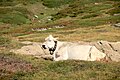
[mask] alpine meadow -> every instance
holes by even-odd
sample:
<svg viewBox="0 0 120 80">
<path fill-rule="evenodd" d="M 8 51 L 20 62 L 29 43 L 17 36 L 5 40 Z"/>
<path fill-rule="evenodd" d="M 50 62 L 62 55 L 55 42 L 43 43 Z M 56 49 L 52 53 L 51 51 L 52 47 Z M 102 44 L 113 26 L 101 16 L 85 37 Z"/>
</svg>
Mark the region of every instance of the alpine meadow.
<svg viewBox="0 0 120 80">
<path fill-rule="evenodd" d="M 38 43 L 43 43 L 45 39 L 48 35 L 52 35 L 59 38 L 58 40 L 62 41 L 75 42 L 81 42 L 85 44 L 94 42 L 103 41 L 114 43 L 114 42 L 119 43 L 119 47 L 115 47 L 119 50 L 114 50 L 114 51 L 119 53 L 120 56 L 120 53 L 120 0 L 0 0 L 0 80 L 120 80 L 120 61 L 116 62 L 117 61 L 92 61 L 74 60 L 54 61 L 50 60 L 46 60 L 42 58 L 36 57 L 36 55 L 35 55 L 23 54 L 33 49 L 33 52 L 40 52 L 36 46 L 38 46 Z M 19 49 L 26 50 L 26 52 L 22 52 L 21 54 L 16 54 L 13 50 L 19 51 L 17 50 Z M 37 56 L 41 55 L 39 54 L 37 55 Z M 22 43 L 25 42 L 27 43 Z"/>
</svg>

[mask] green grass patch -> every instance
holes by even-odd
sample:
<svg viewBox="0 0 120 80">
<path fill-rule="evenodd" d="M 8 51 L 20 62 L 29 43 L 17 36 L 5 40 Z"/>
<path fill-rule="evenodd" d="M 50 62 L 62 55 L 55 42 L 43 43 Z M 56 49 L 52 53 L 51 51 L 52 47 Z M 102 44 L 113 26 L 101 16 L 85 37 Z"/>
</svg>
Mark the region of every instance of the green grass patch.
<svg viewBox="0 0 120 80">
<path fill-rule="evenodd" d="M 84 8 L 85 10 L 85 12 L 90 13 L 100 12 L 102 10 L 108 9 L 112 8 L 112 4 L 111 3 L 107 4 L 103 3 L 98 3 L 98 5 L 92 4 L 94 5 L 89 5 Z"/>
<path fill-rule="evenodd" d="M 107 12 L 105 13 L 111 14 L 109 15 L 120 14 L 120 1 L 118 0 L 119 1 L 115 0 L 117 2 L 114 2 L 113 7 L 115 7 L 111 9 Z"/>
<path fill-rule="evenodd" d="M 15 24 L 19 25 L 29 23 L 30 22 L 29 19 L 28 19 L 23 16 L 19 14 L 6 14 L 1 21 L 4 23 Z"/>
<path fill-rule="evenodd" d="M 86 18 L 89 17 L 87 18 L 94 16 L 98 16 L 101 14 L 96 15 L 95 13 L 97 12 L 98 13 L 102 13 L 100 11 L 107 9 L 112 8 L 112 7 L 111 3 L 107 4 L 109 3 L 101 3 L 99 2 L 103 0 L 99 0 L 93 1 L 95 0 L 91 0 L 87 1 L 89 0 L 85 0 L 83 1 L 80 0 L 76 1 L 72 2 L 74 3 L 69 4 L 69 6 L 61 10 L 57 13 L 52 15 L 53 16 L 53 20 L 55 20 L 69 16 L 70 17 L 77 17 L 77 15 L 81 15 L 81 16 L 86 13 L 92 14 L 88 16 L 85 16 Z M 96 2 L 98 5 L 95 5 Z"/>
<path fill-rule="evenodd" d="M 8 6 L 14 6 L 18 4 L 22 4 L 25 5 L 30 4 L 34 4 L 38 2 L 41 2 L 41 0 L 0 0 L 0 6 L 5 6 L 3 7 Z"/>
<path fill-rule="evenodd" d="M 76 27 L 91 27 L 91 26 L 98 26 L 98 25 L 108 24 L 108 23 L 111 23 L 113 24 L 120 21 L 120 17 L 119 16 L 110 16 L 110 17 L 95 18 L 95 19 L 80 19 L 80 20 L 75 20 L 75 21 L 73 21 L 73 24 L 76 25 Z M 78 24 L 80 24 L 78 25 Z M 74 27 L 75 27 L 75 26 Z"/>
<path fill-rule="evenodd" d="M 93 18 L 99 16 L 99 14 L 95 13 L 91 14 L 89 14 L 82 17 L 82 19 Z"/>
<path fill-rule="evenodd" d="M 43 1 L 43 5 L 44 5 L 50 8 L 59 7 L 66 4 L 74 2 L 74 0 L 41 0 Z"/>
<path fill-rule="evenodd" d="M 26 11 L 28 10 L 22 7 L 16 7 L 14 8 L 0 8 L 1 12 L 0 13 L 0 22 L 12 24 L 18 24 L 18 25 L 30 23 L 30 20 L 28 18 L 29 14 L 30 16 L 29 11 Z"/>
</svg>

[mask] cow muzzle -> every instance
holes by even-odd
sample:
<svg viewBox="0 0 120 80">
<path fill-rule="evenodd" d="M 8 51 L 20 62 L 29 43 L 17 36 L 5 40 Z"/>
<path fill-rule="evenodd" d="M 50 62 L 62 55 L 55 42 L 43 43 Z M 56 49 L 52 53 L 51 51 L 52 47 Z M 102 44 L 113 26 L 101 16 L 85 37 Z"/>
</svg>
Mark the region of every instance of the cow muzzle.
<svg viewBox="0 0 120 80">
<path fill-rule="evenodd" d="M 53 48 L 49 48 L 50 54 L 53 55 L 54 51 L 54 49 Z"/>
</svg>

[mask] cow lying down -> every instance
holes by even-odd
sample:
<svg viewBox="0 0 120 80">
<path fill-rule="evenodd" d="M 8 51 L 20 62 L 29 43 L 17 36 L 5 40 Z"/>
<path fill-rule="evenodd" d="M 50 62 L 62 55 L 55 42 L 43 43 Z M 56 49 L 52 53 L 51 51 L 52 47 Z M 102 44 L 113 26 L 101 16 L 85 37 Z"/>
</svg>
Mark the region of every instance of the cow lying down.
<svg viewBox="0 0 120 80">
<path fill-rule="evenodd" d="M 45 37 L 45 41 L 42 45 L 43 48 L 45 49 L 49 49 L 50 54 L 53 56 L 53 60 L 55 61 L 66 60 L 71 59 L 78 60 L 93 61 L 100 61 L 100 60 L 105 58 L 106 56 L 106 54 L 102 52 L 99 51 L 95 46 L 87 45 L 81 45 L 78 43 L 67 42 L 63 42 L 59 41 L 51 35 L 49 35 L 46 39 Z"/>
</svg>

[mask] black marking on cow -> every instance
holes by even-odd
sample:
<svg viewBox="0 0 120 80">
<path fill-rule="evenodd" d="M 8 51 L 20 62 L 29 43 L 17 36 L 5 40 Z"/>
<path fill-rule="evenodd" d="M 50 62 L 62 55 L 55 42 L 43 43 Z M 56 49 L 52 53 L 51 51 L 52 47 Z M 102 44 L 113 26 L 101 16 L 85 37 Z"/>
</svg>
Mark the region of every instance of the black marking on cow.
<svg viewBox="0 0 120 80">
<path fill-rule="evenodd" d="M 54 48 L 50 48 L 49 50 L 51 55 L 53 54 L 56 49 L 57 45 L 57 41 L 53 41 L 55 42 Z"/>
</svg>

